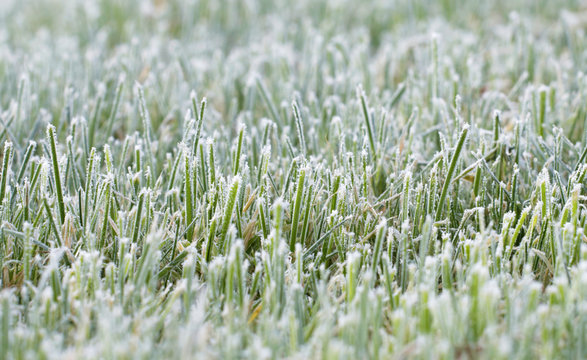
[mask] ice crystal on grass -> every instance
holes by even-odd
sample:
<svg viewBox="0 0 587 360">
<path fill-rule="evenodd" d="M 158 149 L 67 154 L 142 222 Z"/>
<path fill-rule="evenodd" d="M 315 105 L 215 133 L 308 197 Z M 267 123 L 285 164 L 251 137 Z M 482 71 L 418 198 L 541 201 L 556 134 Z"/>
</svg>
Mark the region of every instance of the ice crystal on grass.
<svg viewBox="0 0 587 360">
<path fill-rule="evenodd" d="M 587 144 L 584 28 L 587 9 L 582 1 L 500 0 L 484 3 L 428 0 L 368 1 L 358 7 L 339 0 L 263 1 L 98 1 L 33 0 L 0 2 L 0 319 L 0 353 L 7 358 L 522 358 L 587 358 L 587 192 Z"/>
</svg>

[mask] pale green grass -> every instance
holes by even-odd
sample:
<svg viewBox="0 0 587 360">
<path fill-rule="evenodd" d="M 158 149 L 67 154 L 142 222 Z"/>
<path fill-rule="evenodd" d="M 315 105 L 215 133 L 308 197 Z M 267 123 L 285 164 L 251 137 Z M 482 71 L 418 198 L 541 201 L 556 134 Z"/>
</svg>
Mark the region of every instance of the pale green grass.
<svg viewBox="0 0 587 360">
<path fill-rule="evenodd" d="M 2 143 L 0 185 L 0 359 L 45 358 L 325 358 L 482 358 L 486 359 L 587 358 L 587 125 L 587 38 L 587 4 L 580 1 L 515 0 L 503 1 L 388 1 L 146 0 L 30 0 L 0 2 L 0 139 Z"/>
</svg>

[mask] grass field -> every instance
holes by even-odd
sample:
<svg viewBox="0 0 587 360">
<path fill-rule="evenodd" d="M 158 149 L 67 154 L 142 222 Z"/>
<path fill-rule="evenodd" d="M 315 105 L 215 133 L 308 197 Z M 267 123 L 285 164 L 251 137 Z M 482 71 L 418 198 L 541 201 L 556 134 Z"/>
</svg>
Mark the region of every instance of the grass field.
<svg viewBox="0 0 587 360">
<path fill-rule="evenodd" d="M 273 0 L 7 0 L 0 3 L 0 359 L 127 359 L 142 358 L 443 359 L 583 359 L 587 357 L 587 27 L 587 2 L 576 0 L 427 1 L 423 0 Z"/>
</svg>

